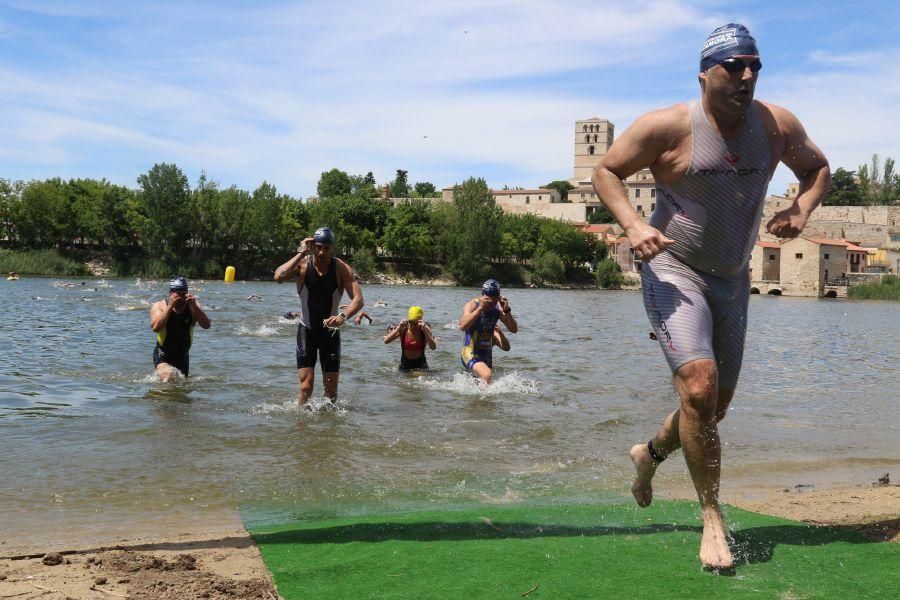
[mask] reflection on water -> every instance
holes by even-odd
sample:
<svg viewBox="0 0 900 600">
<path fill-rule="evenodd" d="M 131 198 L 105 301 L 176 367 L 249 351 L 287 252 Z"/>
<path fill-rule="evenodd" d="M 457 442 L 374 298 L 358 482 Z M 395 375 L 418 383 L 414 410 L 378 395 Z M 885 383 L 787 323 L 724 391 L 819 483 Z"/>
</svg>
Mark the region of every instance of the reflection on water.
<svg viewBox="0 0 900 600">
<path fill-rule="evenodd" d="M 195 332 L 191 378 L 161 384 L 153 374 L 149 304 L 162 296 L 162 283 L 150 281 L 88 281 L 86 286 L 56 287 L 50 279 L 24 279 L 3 291 L 9 314 L 35 317 L 0 321 L 4 352 L 0 353 L 0 514 L 5 515 L 0 539 L 22 542 L 95 532 L 98 538 L 124 532 L 134 535 L 192 523 L 220 523 L 239 509 L 252 521 L 396 510 L 411 507 L 561 498 L 575 500 L 627 494 L 631 468 L 625 451 L 635 442 L 646 440 L 677 401 L 658 345 L 647 339 L 648 327 L 638 293 L 508 290 L 521 327 L 508 353 L 496 352 L 496 383 L 487 387 L 460 371 L 458 314 L 476 290 L 363 286 L 374 325 L 345 325 L 339 399 L 335 405 L 323 397 L 320 373 L 311 410 L 298 408 L 294 322 L 281 317 L 297 303 L 294 287 L 263 283 L 199 283 L 201 302 L 214 306 L 212 330 Z M 900 348 L 900 304 L 753 297 L 744 372 L 733 406 L 722 426 L 725 486 L 866 483 L 899 465 L 896 366 Z M 400 347 L 381 343 L 386 325 L 402 320 L 410 304 L 422 305 L 440 346 L 427 354 L 432 370 L 416 377 L 397 371 Z M 669 461 L 661 470 L 658 488 L 685 483 L 683 462 Z M 264 302 L 246 301 L 255 292 Z"/>
</svg>

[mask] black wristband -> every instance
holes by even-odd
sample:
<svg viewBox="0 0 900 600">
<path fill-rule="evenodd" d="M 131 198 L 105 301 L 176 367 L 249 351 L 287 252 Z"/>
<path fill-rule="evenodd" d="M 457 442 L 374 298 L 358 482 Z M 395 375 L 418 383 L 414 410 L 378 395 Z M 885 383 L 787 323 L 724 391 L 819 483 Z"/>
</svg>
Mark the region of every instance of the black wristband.
<svg viewBox="0 0 900 600">
<path fill-rule="evenodd" d="M 347 316 L 343 313 L 345 312 L 341 312 L 337 315 L 342 318 L 342 320 L 346 321 L 347 320 Z"/>
</svg>

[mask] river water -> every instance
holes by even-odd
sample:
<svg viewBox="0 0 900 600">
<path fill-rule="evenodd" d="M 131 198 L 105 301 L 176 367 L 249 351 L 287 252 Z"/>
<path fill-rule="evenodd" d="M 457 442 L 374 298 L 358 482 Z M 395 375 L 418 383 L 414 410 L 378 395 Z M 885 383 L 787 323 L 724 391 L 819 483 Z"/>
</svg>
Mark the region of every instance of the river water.
<svg viewBox="0 0 900 600">
<path fill-rule="evenodd" d="M 73 287 L 60 287 L 52 278 L 4 282 L 0 341 L 0 554 L 15 548 L 234 526 L 237 511 L 251 524 L 305 518 L 507 502 L 574 502 L 627 497 L 632 470 L 626 454 L 632 444 L 647 439 L 677 402 L 664 358 L 649 332 L 639 292 L 507 290 L 520 326 L 509 353 L 495 351 L 496 383 L 485 389 L 460 372 L 458 322 L 463 303 L 477 294 L 475 289 L 374 286 L 362 288 L 374 325 L 345 326 L 339 400 L 335 409 L 326 407 L 317 375 L 315 411 L 298 410 L 294 352 L 296 324 L 280 316 L 298 305 L 293 284 L 196 282 L 194 288 L 213 321 L 211 330 L 196 330 L 189 379 L 163 385 L 153 377 L 149 303 L 163 297 L 164 283 L 132 280 L 76 280 Z M 745 364 L 732 409 L 721 427 L 724 446 L 723 493 L 801 485 L 850 485 L 870 483 L 887 470 L 900 474 L 900 303 L 765 297 L 752 297 Z M 428 354 L 432 371 L 421 378 L 396 372 L 400 343 L 385 346 L 381 339 L 387 324 L 402 319 L 409 304 L 422 305 L 440 344 Z M 680 455 L 659 469 L 658 490 L 690 489 Z M 245 300 L 255 292 L 262 302 Z"/>
</svg>

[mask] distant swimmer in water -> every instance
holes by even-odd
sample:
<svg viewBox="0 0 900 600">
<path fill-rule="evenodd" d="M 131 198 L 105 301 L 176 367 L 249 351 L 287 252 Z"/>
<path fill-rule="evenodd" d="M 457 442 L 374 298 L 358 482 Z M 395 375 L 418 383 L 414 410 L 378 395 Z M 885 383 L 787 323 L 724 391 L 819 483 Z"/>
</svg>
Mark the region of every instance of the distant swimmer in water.
<svg viewBox="0 0 900 600">
<path fill-rule="evenodd" d="M 287 319 L 288 320 L 293 320 L 299 318 L 300 314 L 299 312 L 293 311 L 288 311 L 282 314 L 283 318 Z"/>
<path fill-rule="evenodd" d="M 318 228 L 313 237 L 304 239 L 294 256 L 276 269 L 274 276 L 275 282 L 295 281 L 301 307 L 296 342 L 296 362 L 300 383 L 299 402 L 301 406 L 307 404 L 313 392 L 315 365 L 320 358 L 326 397 L 334 402 L 337 398 L 341 351 L 339 328 L 363 307 L 364 302 L 360 286 L 349 264 L 334 256 L 335 235 L 328 227 Z M 337 312 L 340 301 L 345 291 L 351 300 L 345 312 Z"/>
<path fill-rule="evenodd" d="M 503 332 L 499 325 L 496 325 L 492 339 L 493 345 L 498 347 L 504 351 L 509 351 L 511 348 L 510 342 Z"/>
<path fill-rule="evenodd" d="M 400 338 L 401 348 L 401 356 L 399 368 L 401 371 L 420 370 L 425 370 L 429 369 L 425 354 L 426 345 L 433 350 L 438 347 L 432 333 L 430 325 L 424 322 L 424 312 L 420 306 L 410 306 L 408 313 L 408 319 L 400 322 L 398 326 L 391 329 L 383 338 L 385 345 Z"/>
<path fill-rule="evenodd" d="M 360 325 L 363 319 L 367 319 L 369 324 L 373 323 L 372 317 L 362 308 L 353 320 L 356 325 Z M 344 309 L 348 307 L 348 304 L 342 304 L 338 306 L 340 309 Z"/>
<path fill-rule="evenodd" d="M 247 302 L 248 301 L 257 302 L 263 301 L 263 297 L 259 294 L 254 293 L 246 297 Z"/>
<path fill-rule="evenodd" d="M 464 333 L 464 344 L 460 354 L 461 361 L 466 370 L 487 383 L 491 383 L 493 374 L 492 353 L 495 331 L 498 321 L 503 323 L 512 334 L 518 332 L 518 324 L 512 313 L 508 300 L 501 296 L 500 284 L 495 279 L 489 279 L 482 285 L 482 295 L 468 302 L 464 305 L 459 327 Z"/>
<path fill-rule="evenodd" d="M 828 191 L 830 179 L 829 163 L 795 116 L 782 107 L 754 99 L 755 87 L 763 65 L 756 42 L 744 25 L 730 23 L 711 32 L 702 47 L 699 63 L 700 98 L 642 115 L 615 141 L 594 169 L 591 180 L 599 198 L 622 227 L 642 265 L 641 274 L 644 306 L 658 343 L 669 364 L 681 404 L 665 418 L 661 428 L 647 442 L 634 445 L 629 453 L 637 474 L 630 489 L 640 507 L 652 503 L 652 479 L 661 462 L 681 448 L 700 504 L 703 527 L 699 555 L 703 568 L 728 571 L 734 564 L 719 498 L 722 452 L 718 424 L 726 415 L 736 389 L 743 358 L 750 291 L 748 261 L 758 233 L 769 184 L 778 164 L 783 162 L 799 180 L 799 193 L 769 219 L 765 229 L 777 238 L 796 238 Z M 645 167 L 654 175 L 658 201 L 648 224 L 634 210 L 622 181 Z"/>
<path fill-rule="evenodd" d="M 178 372 L 187 377 L 189 370 L 189 353 L 192 343 L 194 325 L 198 324 L 204 329 L 209 329 L 212 323 L 203 310 L 197 297 L 189 293 L 187 280 L 181 276 L 177 276 L 170 281 L 168 298 L 156 302 L 151 306 L 150 315 L 151 328 L 157 335 L 153 358 L 157 375 L 161 381 L 168 381 L 178 376 Z"/>
</svg>

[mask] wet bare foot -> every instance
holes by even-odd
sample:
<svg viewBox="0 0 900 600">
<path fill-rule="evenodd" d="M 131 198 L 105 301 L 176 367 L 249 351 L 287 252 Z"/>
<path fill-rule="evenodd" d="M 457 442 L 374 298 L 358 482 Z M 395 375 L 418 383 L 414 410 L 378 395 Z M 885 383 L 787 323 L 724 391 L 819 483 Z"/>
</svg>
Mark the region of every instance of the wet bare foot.
<svg viewBox="0 0 900 600">
<path fill-rule="evenodd" d="M 729 570 L 733 568 L 734 564 L 726 536 L 727 532 L 723 517 L 718 507 L 706 507 L 702 509 L 703 529 L 699 557 L 703 568 L 713 570 Z"/>
<path fill-rule="evenodd" d="M 629 453 L 636 469 L 636 476 L 631 487 L 631 491 L 639 506 L 646 507 L 651 503 L 653 494 L 651 482 L 658 464 L 649 454 L 648 445 L 646 443 L 633 446 Z"/>
</svg>

